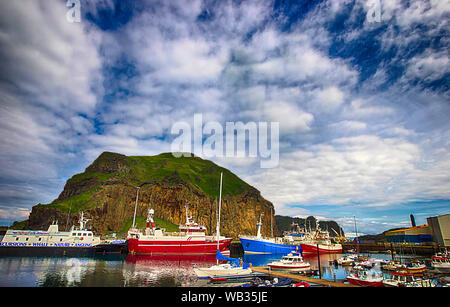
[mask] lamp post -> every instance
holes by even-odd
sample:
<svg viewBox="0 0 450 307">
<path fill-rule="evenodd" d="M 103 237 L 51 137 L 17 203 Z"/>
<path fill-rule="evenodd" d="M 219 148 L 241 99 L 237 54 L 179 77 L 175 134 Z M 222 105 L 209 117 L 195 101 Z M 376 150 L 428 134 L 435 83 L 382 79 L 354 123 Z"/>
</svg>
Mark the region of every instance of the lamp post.
<svg viewBox="0 0 450 307">
<path fill-rule="evenodd" d="M 135 227 L 135 222 L 136 214 L 138 199 L 139 191 L 140 187 L 137 187 L 137 191 L 136 200 L 134 213 L 133 220 L 132 228 L 134 229 Z"/>
</svg>

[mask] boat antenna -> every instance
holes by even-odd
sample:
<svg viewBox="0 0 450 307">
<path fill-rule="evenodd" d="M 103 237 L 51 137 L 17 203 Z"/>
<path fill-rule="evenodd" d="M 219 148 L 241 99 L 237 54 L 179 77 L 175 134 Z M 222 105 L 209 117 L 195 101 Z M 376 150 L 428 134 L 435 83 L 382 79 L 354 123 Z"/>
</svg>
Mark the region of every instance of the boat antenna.
<svg viewBox="0 0 450 307">
<path fill-rule="evenodd" d="M 219 200 L 219 204 L 218 219 L 216 232 L 217 234 L 217 251 L 219 251 L 219 247 L 220 229 L 220 220 L 221 204 L 222 186 L 222 178 L 223 174 L 221 171 L 220 179 L 220 183 Z M 218 265 L 218 260 L 216 256 L 216 261 Z"/>
</svg>

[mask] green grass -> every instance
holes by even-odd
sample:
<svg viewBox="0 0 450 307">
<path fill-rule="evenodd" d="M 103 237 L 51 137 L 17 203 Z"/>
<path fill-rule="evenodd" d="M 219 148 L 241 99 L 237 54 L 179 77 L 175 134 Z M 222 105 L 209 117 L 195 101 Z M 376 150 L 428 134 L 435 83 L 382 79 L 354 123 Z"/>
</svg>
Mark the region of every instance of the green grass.
<svg viewBox="0 0 450 307">
<path fill-rule="evenodd" d="M 60 202 L 55 201 L 50 204 L 46 205 L 47 207 L 52 208 L 57 208 L 64 212 L 80 212 L 78 211 L 94 208 L 98 205 L 94 197 L 92 197 L 95 193 L 104 188 L 100 187 L 97 187 L 90 190 L 80 194 L 73 196 L 70 198 Z"/>
<path fill-rule="evenodd" d="M 220 167 L 211 161 L 202 159 L 198 157 L 184 157 L 176 158 L 170 153 L 165 153 L 155 156 L 130 156 L 126 158 L 132 170 L 134 176 L 133 183 L 138 184 L 145 182 L 160 181 L 164 181 L 168 184 L 174 184 L 180 179 L 197 189 L 212 197 L 218 197 L 219 193 L 220 172 L 223 172 L 223 194 L 238 195 L 251 187 L 227 169 Z"/>
<path fill-rule="evenodd" d="M 67 182 L 70 183 L 76 183 L 89 179 L 96 179 L 98 183 L 99 182 L 103 182 L 107 180 L 113 176 L 115 174 L 110 174 L 99 172 L 92 172 L 86 171 L 83 173 L 77 174 L 71 177 Z"/>
<path fill-rule="evenodd" d="M 75 187 L 78 183 L 83 184 L 83 181 L 95 180 L 97 187 L 77 195 L 71 197 L 63 201 L 54 201 L 46 206 L 53 208 L 58 208 L 65 212 L 77 212 L 97 207 L 101 204 L 101 199 L 94 194 L 102 189 L 101 184 L 113 177 L 126 183 L 127 182 L 135 186 L 153 182 L 164 183 L 170 186 L 183 181 L 193 189 L 198 191 L 212 198 L 218 198 L 219 194 L 220 172 L 223 172 L 223 195 L 237 195 L 253 188 L 228 170 L 217 165 L 211 161 L 202 159 L 198 157 L 184 157 L 176 158 L 170 153 L 164 153 L 153 156 L 125 156 L 114 153 L 102 153 L 85 172 L 75 175 L 67 181 Z M 113 169 L 114 163 L 120 163 L 120 169 L 113 172 L 101 172 L 102 166 L 108 165 L 109 170 Z"/>
</svg>

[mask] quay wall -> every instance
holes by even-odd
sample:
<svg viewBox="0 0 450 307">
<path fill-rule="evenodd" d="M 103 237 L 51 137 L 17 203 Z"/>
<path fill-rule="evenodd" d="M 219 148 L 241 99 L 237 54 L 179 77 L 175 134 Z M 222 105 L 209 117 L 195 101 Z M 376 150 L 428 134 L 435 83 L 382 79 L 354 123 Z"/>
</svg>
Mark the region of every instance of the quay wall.
<svg viewBox="0 0 450 307">
<path fill-rule="evenodd" d="M 398 254 L 417 255 L 423 255 L 425 256 L 432 255 L 444 248 L 437 245 L 418 245 L 411 243 L 380 243 L 376 244 L 359 244 L 358 247 L 359 252 L 370 252 L 389 253 L 391 250 Z M 342 243 L 344 253 L 352 249 L 356 249 L 355 243 Z"/>
</svg>

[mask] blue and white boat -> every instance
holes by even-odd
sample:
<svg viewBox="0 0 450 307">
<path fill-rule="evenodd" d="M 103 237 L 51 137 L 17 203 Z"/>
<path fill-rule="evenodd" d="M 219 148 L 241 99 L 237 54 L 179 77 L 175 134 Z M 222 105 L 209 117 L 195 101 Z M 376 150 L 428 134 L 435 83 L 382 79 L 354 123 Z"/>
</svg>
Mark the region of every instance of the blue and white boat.
<svg viewBox="0 0 450 307">
<path fill-rule="evenodd" d="M 239 236 L 244 252 L 248 254 L 273 254 L 286 255 L 293 251 L 302 252 L 302 248 L 300 244 L 295 244 L 293 239 L 289 236 L 285 237 L 278 237 L 266 238 L 262 237 L 261 232 L 261 228 L 262 224 L 260 215 L 259 223 L 257 223 L 258 228 L 256 236 L 247 236 L 243 235 Z"/>
</svg>

